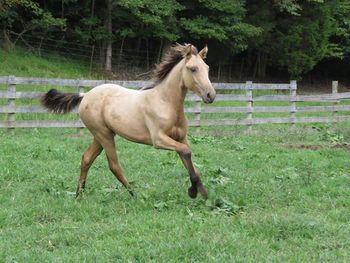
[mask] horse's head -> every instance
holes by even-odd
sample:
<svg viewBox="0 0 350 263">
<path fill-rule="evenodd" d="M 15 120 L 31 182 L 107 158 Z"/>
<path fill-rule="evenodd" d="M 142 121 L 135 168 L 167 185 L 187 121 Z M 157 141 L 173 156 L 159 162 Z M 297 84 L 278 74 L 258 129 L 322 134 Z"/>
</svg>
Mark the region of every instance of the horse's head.
<svg viewBox="0 0 350 263">
<path fill-rule="evenodd" d="M 205 103 L 211 103 L 215 100 L 216 92 L 209 79 L 208 72 L 209 74 L 209 66 L 203 61 L 206 57 L 208 51 L 208 47 L 206 46 L 197 54 L 193 54 L 193 46 L 189 44 L 186 48 L 185 61 L 185 66 L 183 69 L 183 80 L 186 88 L 190 89 L 199 96 L 200 96 Z"/>
</svg>

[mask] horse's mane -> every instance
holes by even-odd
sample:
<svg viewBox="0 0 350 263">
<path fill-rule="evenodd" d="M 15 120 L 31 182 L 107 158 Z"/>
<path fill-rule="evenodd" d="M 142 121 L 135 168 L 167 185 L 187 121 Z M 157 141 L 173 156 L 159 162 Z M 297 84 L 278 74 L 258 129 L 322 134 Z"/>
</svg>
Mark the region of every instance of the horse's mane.
<svg viewBox="0 0 350 263">
<path fill-rule="evenodd" d="M 176 44 L 170 47 L 163 57 L 161 63 L 157 64 L 155 70 L 154 69 L 152 80 L 153 78 L 153 83 L 146 87 L 142 88 L 142 90 L 146 90 L 154 88 L 157 85 L 166 78 L 166 77 L 172 69 L 177 64 L 183 59 L 186 54 L 186 51 L 187 47 L 191 44 L 183 44 L 183 45 L 176 43 Z M 192 45 L 192 54 L 197 56 L 198 52 L 198 51 L 196 47 Z"/>
</svg>

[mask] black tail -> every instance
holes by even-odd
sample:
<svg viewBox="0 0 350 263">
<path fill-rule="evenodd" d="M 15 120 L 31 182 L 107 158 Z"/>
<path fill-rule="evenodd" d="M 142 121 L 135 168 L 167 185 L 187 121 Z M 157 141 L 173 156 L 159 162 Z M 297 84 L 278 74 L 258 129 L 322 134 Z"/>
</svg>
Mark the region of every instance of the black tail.
<svg viewBox="0 0 350 263">
<path fill-rule="evenodd" d="M 69 112 L 75 108 L 81 101 L 83 97 L 84 96 L 79 94 L 73 93 L 64 93 L 60 92 L 55 89 L 52 89 L 49 91 L 40 98 L 41 105 L 47 109 L 55 113 L 62 114 L 64 114 Z"/>
</svg>

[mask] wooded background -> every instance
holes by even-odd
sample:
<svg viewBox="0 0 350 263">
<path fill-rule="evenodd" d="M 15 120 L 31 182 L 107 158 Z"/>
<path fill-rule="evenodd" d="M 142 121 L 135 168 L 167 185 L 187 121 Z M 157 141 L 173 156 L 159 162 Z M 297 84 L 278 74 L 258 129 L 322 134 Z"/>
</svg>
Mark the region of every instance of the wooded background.
<svg viewBox="0 0 350 263">
<path fill-rule="evenodd" d="M 174 42 L 190 42 L 201 48 L 206 43 L 209 47 L 208 63 L 211 67 L 211 76 L 214 80 L 227 81 L 237 81 L 249 79 L 269 81 L 295 79 L 313 82 L 334 79 L 350 83 L 350 0 L 307 0 L 303 1 L 293 0 L 171 0 L 166 1 L 148 0 L 90 0 L 86 1 L 76 0 L 1 0 L 0 8 L 1 39 L 4 47 L 10 49 L 15 44 L 19 44 L 41 55 L 54 52 L 85 61 L 92 67 L 100 68 L 118 76 L 119 72 L 134 70 L 135 74 L 129 78 L 144 78 L 158 61 L 166 48 Z M 123 80 L 129 76 L 122 75 Z"/>
</svg>

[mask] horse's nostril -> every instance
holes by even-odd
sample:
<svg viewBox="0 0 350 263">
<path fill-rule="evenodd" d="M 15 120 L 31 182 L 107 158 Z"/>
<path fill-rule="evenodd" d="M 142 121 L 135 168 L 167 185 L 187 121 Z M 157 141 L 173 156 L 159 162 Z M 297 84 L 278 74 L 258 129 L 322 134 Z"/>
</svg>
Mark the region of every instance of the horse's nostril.
<svg viewBox="0 0 350 263">
<path fill-rule="evenodd" d="M 207 98 L 210 99 L 211 99 L 209 91 L 207 94 Z"/>
</svg>

